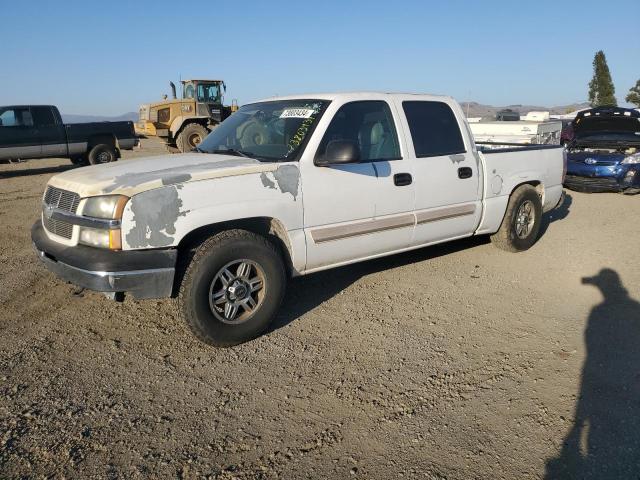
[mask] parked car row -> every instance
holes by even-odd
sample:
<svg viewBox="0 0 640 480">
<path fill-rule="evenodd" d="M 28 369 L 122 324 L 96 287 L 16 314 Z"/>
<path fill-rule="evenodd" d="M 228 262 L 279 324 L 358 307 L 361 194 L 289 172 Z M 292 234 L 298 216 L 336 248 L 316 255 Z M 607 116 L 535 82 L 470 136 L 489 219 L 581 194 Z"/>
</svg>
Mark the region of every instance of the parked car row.
<svg viewBox="0 0 640 480">
<path fill-rule="evenodd" d="M 459 105 L 450 97 L 423 95 L 357 93 L 282 97 L 245 105 L 223 122 L 190 153 L 141 158 L 114 165 L 96 165 L 116 160 L 121 149 L 133 148 L 137 141 L 130 121 L 64 125 L 57 109 L 51 106 L 0 107 L 0 158 L 70 157 L 73 162 L 97 164 L 89 168 L 75 169 L 52 177 L 45 191 L 41 216 L 32 229 L 32 238 L 40 260 L 62 279 L 120 300 L 126 292 L 137 298 L 178 297 L 183 318 L 198 338 L 214 346 L 234 345 L 254 337 L 266 329 L 278 311 L 288 278 L 473 235 L 489 235 L 498 247 L 514 252 L 530 249 L 539 235 L 542 214 L 562 203 L 563 186 L 582 191 L 640 192 L 640 112 L 619 108 L 599 108 L 580 112 L 571 124 L 572 136 L 567 145 L 540 145 L 479 148 Z"/>
</svg>

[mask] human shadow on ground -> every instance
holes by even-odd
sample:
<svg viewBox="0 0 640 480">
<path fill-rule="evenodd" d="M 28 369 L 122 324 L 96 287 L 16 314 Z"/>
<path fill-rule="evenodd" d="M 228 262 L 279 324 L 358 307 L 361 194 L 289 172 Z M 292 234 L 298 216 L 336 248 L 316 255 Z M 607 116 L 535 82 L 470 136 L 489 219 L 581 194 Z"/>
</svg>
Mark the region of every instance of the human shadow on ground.
<svg viewBox="0 0 640 480">
<path fill-rule="evenodd" d="M 71 164 L 66 165 L 61 165 L 48 167 L 36 168 L 28 168 L 17 170 L 12 170 L 0 171 L 0 179 L 6 178 L 10 178 L 32 176 L 46 174 L 50 174 L 61 173 L 74 168 L 78 168 L 78 166 Z"/>
<path fill-rule="evenodd" d="M 583 278 L 581 283 L 599 288 L 605 299 L 591 310 L 585 333 L 587 355 L 582 371 L 581 386 L 575 411 L 574 425 L 566 437 L 560 456 L 547 461 L 546 480 L 567 479 L 640 479 L 640 303 L 630 298 L 617 273 L 610 269 L 602 269 L 595 277 Z"/>
<path fill-rule="evenodd" d="M 573 198 L 569 193 L 565 191 L 565 196 L 563 202 L 556 208 L 544 214 L 542 218 L 541 226 L 539 235 L 541 236 L 545 234 L 550 224 L 557 221 L 565 219 L 569 215 L 571 204 L 572 206 Z"/>
<path fill-rule="evenodd" d="M 317 306 L 330 299 L 361 278 L 367 275 L 436 258 L 470 248 L 486 244 L 490 241 L 488 236 L 477 236 L 437 245 L 377 259 L 371 260 L 295 278 L 291 282 L 283 305 L 267 334 L 289 324 Z"/>
</svg>

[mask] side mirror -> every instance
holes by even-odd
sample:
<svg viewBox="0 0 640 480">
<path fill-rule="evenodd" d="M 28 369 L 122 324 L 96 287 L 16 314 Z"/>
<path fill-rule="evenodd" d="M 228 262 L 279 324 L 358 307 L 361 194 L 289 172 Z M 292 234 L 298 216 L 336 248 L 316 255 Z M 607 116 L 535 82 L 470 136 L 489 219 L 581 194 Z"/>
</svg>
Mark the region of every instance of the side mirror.
<svg viewBox="0 0 640 480">
<path fill-rule="evenodd" d="M 327 143 L 326 151 L 323 157 L 315 161 L 316 165 L 321 166 L 336 165 L 354 163 L 360 163 L 360 153 L 359 148 L 355 142 L 348 140 L 334 140 Z"/>
</svg>

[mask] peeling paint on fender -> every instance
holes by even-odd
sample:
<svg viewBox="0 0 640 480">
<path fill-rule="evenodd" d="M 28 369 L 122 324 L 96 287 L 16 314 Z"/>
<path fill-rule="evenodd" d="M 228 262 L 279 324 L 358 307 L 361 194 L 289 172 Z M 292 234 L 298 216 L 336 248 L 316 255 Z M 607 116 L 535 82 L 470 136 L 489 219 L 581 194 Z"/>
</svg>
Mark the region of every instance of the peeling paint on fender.
<svg viewBox="0 0 640 480">
<path fill-rule="evenodd" d="M 264 173 L 264 172 L 260 174 L 260 177 L 262 184 L 265 188 L 276 189 L 276 186 L 274 182 L 268 177 L 266 173 Z"/>
<path fill-rule="evenodd" d="M 125 234 L 127 243 L 133 248 L 158 247 L 166 247 L 173 243 L 176 231 L 175 224 L 180 216 L 184 216 L 188 212 L 181 212 L 182 202 L 180 198 L 177 186 L 164 187 L 131 197 L 131 208 L 134 226 Z"/>
<path fill-rule="evenodd" d="M 274 177 L 279 189 L 283 193 L 290 193 L 296 201 L 298 193 L 300 173 L 298 167 L 294 165 L 282 165 L 273 172 Z"/>
</svg>

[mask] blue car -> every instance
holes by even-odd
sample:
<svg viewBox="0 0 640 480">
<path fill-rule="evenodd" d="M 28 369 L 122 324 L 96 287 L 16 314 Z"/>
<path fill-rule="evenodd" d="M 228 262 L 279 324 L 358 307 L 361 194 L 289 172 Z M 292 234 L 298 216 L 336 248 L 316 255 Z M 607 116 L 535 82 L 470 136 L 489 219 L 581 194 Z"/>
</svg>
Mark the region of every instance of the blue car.
<svg viewBox="0 0 640 480">
<path fill-rule="evenodd" d="M 574 138 L 567 150 L 567 172 L 564 184 L 567 189 L 585 192 L 609 192 L 640 193 L 640 114 L 637 110 L 614 107 L 599 107 L 580 112 L 573 122 Z"/>
</svg>

